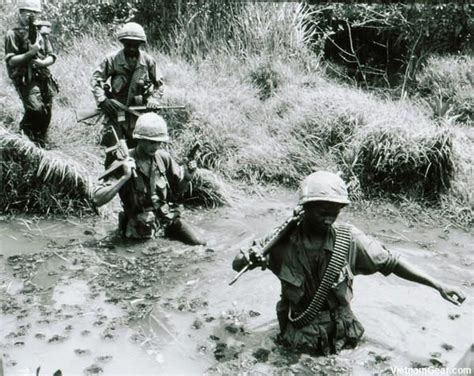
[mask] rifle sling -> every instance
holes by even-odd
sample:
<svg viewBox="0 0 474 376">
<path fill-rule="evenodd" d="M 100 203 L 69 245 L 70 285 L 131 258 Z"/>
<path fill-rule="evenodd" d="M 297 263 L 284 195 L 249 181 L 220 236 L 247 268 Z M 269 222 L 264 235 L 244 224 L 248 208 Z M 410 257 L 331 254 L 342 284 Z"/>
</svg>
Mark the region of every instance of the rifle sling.
<svg viewBox="0 0 474 376">
<path fill-rule="evenodd" d="M 341 225 L 336 228 L 336 236 L 334 248 L 328 265 L 325 271 L 321 282 L 312 300 L 304 312 L 294 317 L 292 317 L 291 307 L 288 315 L 289 321 L 297 328 L 301 328 L 309 324 L 317 317 L 326 301 L 329 292 L 345 263 L 347 254 L 350 248 L 351 240 L 351 236 L 350 227 Z"/>
</svg>

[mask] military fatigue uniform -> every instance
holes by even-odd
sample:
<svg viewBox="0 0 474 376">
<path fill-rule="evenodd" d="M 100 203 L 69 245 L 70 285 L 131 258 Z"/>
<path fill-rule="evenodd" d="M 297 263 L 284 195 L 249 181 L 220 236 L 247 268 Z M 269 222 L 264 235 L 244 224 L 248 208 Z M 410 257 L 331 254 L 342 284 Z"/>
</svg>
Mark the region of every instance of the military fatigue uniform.
<svg viewBox="0 0 474 376">
<path fill-rule="evenodd" d="M 151 96 L 157 100 L 162 97 L 164 90 L 163 79 L 155 61 L 150 55 L 140 50 L 138 58 L 134 60 L 126 57 L 123 50 L 107 56 L 100 64 L 93 73 L 91 82 L 93 94 L 98 104 L 107 98 L 104 89 L 104 85 L 110 77 L 111 94 L 112 98 L 127 106 L 144 105 Z M 111 129 L 113 126 L 119 138 L 125 138 L 129 147 L 133 147 L 137 144 L 133 139 L 132 135 L 135 125 L 136 117 L 126 112 L 123 119 L 114 118 L 110 118 L 105 121 L 101 142 L 101 145 L 108 147 L 115 145 L 116 142 Z M 150 88 L 144 92 L 145 87 Z"/>
<path fill-rule="evenodd" d="M 172 194 L 178 194 L 188 187 L 189 181 L 185 178 L 183 168 L 166 152 L 162 150 L 157 151 L 154 157 L 144 159 L 137 156 L 136 149 L 132 149 L 129 154 L 136 161 L 136 177 L 131 177 L 119 191 L 119 195 L 124 209 L 119 218 L 119 227 L 122 235 L 127 238 L 138 239 L 147 239 L 163 235 L 193 245 L 203 243 L 188 224 L 181 219 L 179 208 L 169 203 Z M 100 186 L 113 184 L 116 178 L 111 177 Z"/>
<path fill-rule="evenodd" d="M 58 86 L 47 67 L 36 68 L 30 63 L 13 67 L 9 66 L 8 62 L 13 56 L 22 54 L 28 52 L 30 45 L 28 37 L 28 28 L 18 26 L 8 31 L 5 38 L 5 58 L 8 74 L 14 85 L 22 101 L 25 112 L 23 118 L 20 123 L 20 128 L 31 140 L 44 145 L 48 128 L 51 120 L 51 115 L 53 97 L 58 93 Z M 42 59 L 51 56 L 56 60 L 49 38 L 45 38 L 38 33 L 41 48 L 36 57 Z"/>
<path fill-rule="evenodd" d="M 360 274 L 366 275 L 380 272 L 385 275 L 390 274 L 397 265 L 398 257 L 392 254 L 377 241 L 366 236 L 358 229 L 351 227 L 352 238 L 347 256 L 346 262 L 341 271 L 338 279 L 328 294 L 326 303 L 318 317 L 308 325 L 298 330 L 287 317 L 291 308 L 292 318 L 303 312 L 307 308 L 316 292 L 328 265 L 335 241 L 335 231 L 333 227 L 329 229 L 320 248 L 315 249 L 304 236 L 302 226 L 298 225 L 293 231 L 276 243 L 269 253 L 268 266 L 281 282 L 281 299 L 277 305 L 277 315 L 279 320 L 282 341 L 290 347 L 314 354 L 327 354 L 336 352 L 345 347 L 355 347 L 365 330 L 351 311 L 350 304 L 352 297 L 352 284 L 354 276 Z"/>
</svg>

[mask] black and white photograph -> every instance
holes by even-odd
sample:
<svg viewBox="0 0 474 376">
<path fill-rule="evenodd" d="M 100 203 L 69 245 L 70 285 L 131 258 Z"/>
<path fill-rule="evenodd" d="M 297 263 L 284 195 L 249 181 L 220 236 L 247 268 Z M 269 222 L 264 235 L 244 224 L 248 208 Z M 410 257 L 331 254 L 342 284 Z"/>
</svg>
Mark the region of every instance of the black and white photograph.
<svg viewBox="0 0 474 376">
<path fill-rule="evenodd" d="M 0 0 L 0 196 L 0 376 L 90 376 L 201 375 L 274 376 L 410 375 L 436 376 L 473 375 L 474 362 L 474 4 L 469 1 L 382 1 L 95 0 Z"/>
</svg>

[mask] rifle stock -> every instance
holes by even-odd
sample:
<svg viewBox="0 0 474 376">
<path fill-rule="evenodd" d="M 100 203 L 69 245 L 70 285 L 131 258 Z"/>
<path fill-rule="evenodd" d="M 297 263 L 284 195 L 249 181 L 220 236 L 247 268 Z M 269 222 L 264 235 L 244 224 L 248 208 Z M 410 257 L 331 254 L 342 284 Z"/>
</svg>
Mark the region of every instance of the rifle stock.
<svg viewBox="0 0 474 376">
<path fill-rule="evenodd" d="M 114 135 L 116 141 L 116 145 L 106 149 L 106 153 L 115 152 L 116 157 L 119 162 L 114 164 L 103 173 L 99 178 L 99 180 L 104 179 L 116 171 L 116 170 L 124 165 L 126 160 L 129 158 L 129 151 L 125 139 L 119 139 L 117 134 L 114 128 L 111 128 Z M 132 172 L 132 176 L 136 178 L 136 172 L 133 168 Z"/>
<path fill-rule="evenodd" d="M 102 111 L 98 108 L 94 108 L 96 109 L 91 109 L 79 110 L 75 111 L 76 117 L 76 121 L 79 122 L 92 118 L 101 114 L 102 114 Z"/>
<path fill-rule="evenodd" d="M 267 242 L 263 247 L 260 252 L 264 258 L 270 251 L 273 246 L 290 231 L 291 231 L 301 218 L 303 212 L 301 208 L 297 207 L 294 212 L 294 214 L 290 217 L 279 227 L 275 233 Z M 248 269 L 249 271 L 250 264 L 247 264 L 232 280 L 229 284 L 230 285 L 234 284 Z"/>
</svg>

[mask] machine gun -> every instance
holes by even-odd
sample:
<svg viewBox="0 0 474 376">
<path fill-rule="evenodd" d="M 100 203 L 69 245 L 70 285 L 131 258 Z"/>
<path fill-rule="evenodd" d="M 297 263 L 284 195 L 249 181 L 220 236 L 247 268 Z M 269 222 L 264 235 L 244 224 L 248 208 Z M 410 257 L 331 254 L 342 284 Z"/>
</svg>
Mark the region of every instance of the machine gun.
<svg viewBox="0 0 474 376">
<path fill-rule="evenodd" d="M 293 215 L 286 220 L 281 226 L 279 226 L 269 239 L 267 239 L 260 252 L 262 257 L 267 256 L 273 246 L 281 239 L 293 229 L 300 220 L 302 216 L 303 212 L 302 207 L 297 207 L 294 211 Z M 232 280 L 229 284 L 230 285 L 234 284 L 250 267 L 251 265 L 249 262 Z"/>
<path fill-rule="evenodd" d="M 120 163 L 115 163 L 104 172 L 98 179 L 101 180 L 106 178 L 112 174 L 119 168 L 123 166 L 125 162 L 129 157 L 129 151 L 125 139 L 119 139 L 116 132 L 112 126 L 112 131 L 114 135 L 116 141 L 115 145 L 106 149 L 106 153 L 110 153 L 114 152 L 117 160 Z M 133 168 L 132 172 L 132 176 L 136 178 L 136 172 Z"/>
</svg>

